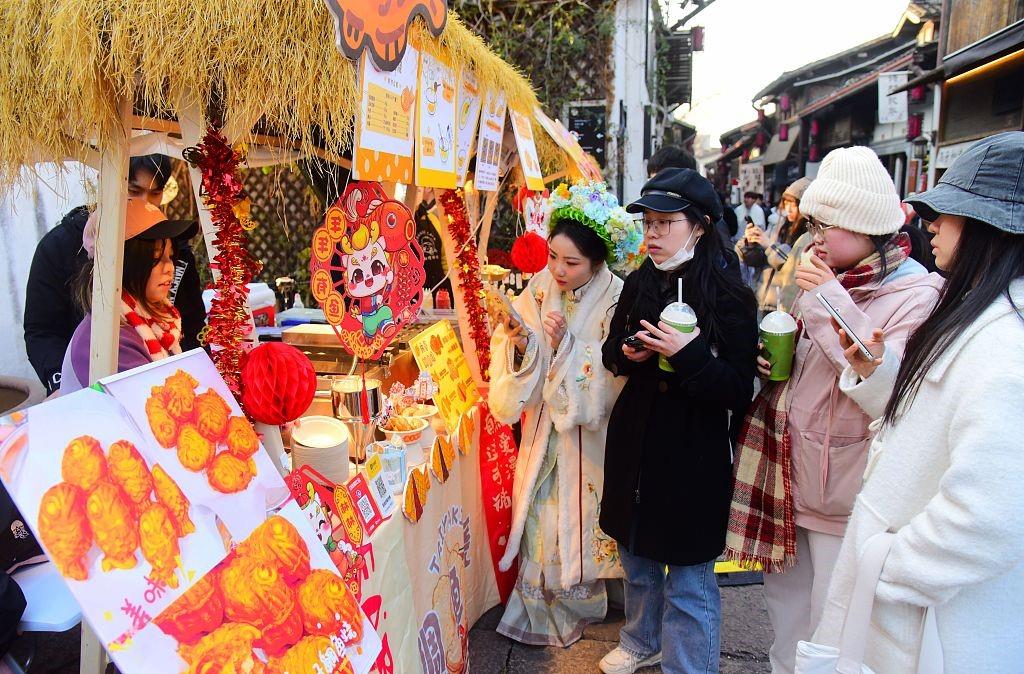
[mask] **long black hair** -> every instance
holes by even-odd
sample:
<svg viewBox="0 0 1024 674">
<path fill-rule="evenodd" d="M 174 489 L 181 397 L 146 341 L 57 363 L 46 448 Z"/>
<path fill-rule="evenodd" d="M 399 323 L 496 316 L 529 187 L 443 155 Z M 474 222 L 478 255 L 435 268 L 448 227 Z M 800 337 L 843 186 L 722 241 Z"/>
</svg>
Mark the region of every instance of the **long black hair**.
<svg viewBox="0 0 1024 674">
<path fill-rule="evenodd" d="M 549 241 L 560 235 L 567 237 L 575 246 L 579 250 L 580 254 L 590 262 L 592 268 L 596 270 L 606 259 L 608 252 L 605 242 L 593 229 L 571 218 L 562 218 L 552 227 L 548 237 Z"/>
<path fill-rule="evenodd" d="M 692 207 L 683 211 L 687 218 L 701 234 L 695 246 L 693 259 L 674 271 L 664 272 L 657 269 L 649 258 L 635 273 L 639 275 L 638 292 L 636 303 L 627 317 L 627 322 L 633 329 L 639 329 L 639 319 L 645 319 L 656 325 L 661 311 L 666 304 L 667 293 L 675 298 L 677 278 L 682 278 L 684 301 L 694 309 L 700 326 L 710 345 L 716 343 L 725 330 L 719 310 L 720 301 L 724 296 L 736 300 L 753 314 L 756 310 L 756 298 L 750 287 L 743 283 L 738 271 L 738 261 L 734 253 L 726 248 L 723 240 L 708 216 L 698 209 Z"/>
<path fill-rule="evenodd" d="M 166 318 L 167 309 L 150 303 L 146 296 L 146 288 L 152 271 L 160 262 L 168 239 L 152 240 L 133 238 L 125 241 L 122 268 L 122 288 L 138 302 L 152 316 L 158 318 Z M 75 281 L 75 299 L 83 313 L 90 313 L 92 304 L 92 292 L 94 269 L 94 260 L 88 260 L 79 271 Z M 177 254 L 172 244 L 172 257 Z"/>
<path fill-rule="evenodd" d="M 1001 295 L 1005 295 L 1024 322 L 1024 315 L 1009 294 L 1009 285 L 1015 279 L 1024 277 L 1024 235 L 1005 232 L 979 220 L 967 219 L 948 270 L 948 277 L 937 304 L 925 321 L 910 335 L 891 396 L 884 413 L 884 424 L 891 425 L 912 401 L 928 371 L 964 329 L 971 324 Z"/>
</svg>

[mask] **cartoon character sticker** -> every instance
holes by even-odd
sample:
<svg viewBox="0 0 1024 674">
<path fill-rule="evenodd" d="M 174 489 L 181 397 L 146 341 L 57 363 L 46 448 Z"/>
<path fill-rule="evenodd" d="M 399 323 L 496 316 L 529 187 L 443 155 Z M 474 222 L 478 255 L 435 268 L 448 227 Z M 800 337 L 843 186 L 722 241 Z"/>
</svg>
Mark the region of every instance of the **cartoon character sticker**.
<svg viewBox="0 0 1024 674">
<path fill-rule="evenodd" d="M 321 303 L 327 319 L 348 351 L 359 358 L 377 359 L 403 326 L 415 319 L 423 298 L 422 290 L 425 278 L 423 253 L 416 239 L 416 226 L 411 212 L 403 203 L 389 199 L 378 182 L 357 182 L 350 184 L 340 199 L 329 209 L 323 226 L 314 233 L 311 260 L 311 284 L 314 297 Z"/>
</svg>

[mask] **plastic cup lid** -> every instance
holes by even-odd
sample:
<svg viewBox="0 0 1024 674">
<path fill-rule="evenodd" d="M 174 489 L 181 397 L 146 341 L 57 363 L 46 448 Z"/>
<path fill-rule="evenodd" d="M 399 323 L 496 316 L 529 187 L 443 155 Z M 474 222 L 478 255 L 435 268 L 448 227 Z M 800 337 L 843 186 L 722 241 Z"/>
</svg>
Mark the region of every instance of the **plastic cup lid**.
<svg viewBox="0 0 1024 674">
<path fill-rule="evenodd" d="M 796 320 L 788 313 L 781 311 L 773 311 L 765 316 L 760 323 L 760 329 L 765 332 L 776 334 L 784 334 L 796 331 L 797 327 Z"/>
</svg>

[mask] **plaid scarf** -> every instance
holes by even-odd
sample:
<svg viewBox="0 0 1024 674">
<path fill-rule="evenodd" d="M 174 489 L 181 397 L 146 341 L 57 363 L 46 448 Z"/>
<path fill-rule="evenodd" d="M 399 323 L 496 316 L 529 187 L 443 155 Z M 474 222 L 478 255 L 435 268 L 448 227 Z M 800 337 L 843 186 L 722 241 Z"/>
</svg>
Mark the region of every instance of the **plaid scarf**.
<svg viewBox="0 0 1024 674">
<path fill-rule="evenodd" d="M 782 572 L 796 563 L 796 530 L 793 513 L 791 440 L 788 425 L 788 408 L 790 379 L 784 382 L 769 382 L 756 397 L 741 427 L 735 464 L 735 484 L 726 537 L 726 557 L 747 568 L 759 565 L 766 573 Z M 883 278 L 883 257 L 885 274 L 891 273 L 910 256 L 910 238 L 902 232 L 885 245 L 882 254 L 874 253 L 854 268 L 840 274 L 837 278 L 845 289 L 865 286 Z"/>
<path fill-rule="evenodd" d="M 122 292 L 121 313 L 123 319 L 135 329 L 144 342 L 152 360 L 156 361 L 166 358 L 171 354 L 181 353 L 180 341 L 181 329 L 181 320 L 179 311 L 172 305 L 168 306 L 170 320 L 159 320 L 149 315 L 145 308 L 126 292 Z"/>
</svg>

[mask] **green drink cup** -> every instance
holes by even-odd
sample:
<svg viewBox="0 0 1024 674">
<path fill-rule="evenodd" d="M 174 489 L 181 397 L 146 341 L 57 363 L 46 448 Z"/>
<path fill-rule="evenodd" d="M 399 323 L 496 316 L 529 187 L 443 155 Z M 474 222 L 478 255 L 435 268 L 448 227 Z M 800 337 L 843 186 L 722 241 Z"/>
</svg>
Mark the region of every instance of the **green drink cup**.
<svg viewBox="0 0 1024 674">
<path fill-rule="evenodd" d="M 662 312 L 659 320 L 671 326 L 684 333 L 690 333 L 695 329 L 697 322 L 696 316 L 693 310 L 686 304 L 682 302 L 674 302 L 666 307 Z M 674 372 L 674 369 L 665 356 L 659 354 L 659 368 L 664 371 L 669 372 Z"/>
<path fill-rule="evenodd" d="M 779 311 L 774 311 L 765 316 L 760 325 L 760 337 L 763 344 L 762 357 L 769 361 L 771 365 L 771 373 L 768 380 L 777 382 L 789 379 L 791 372 L 795 349 L 795 338 L 798 324 L 790 314 Z"/>
</svg>

